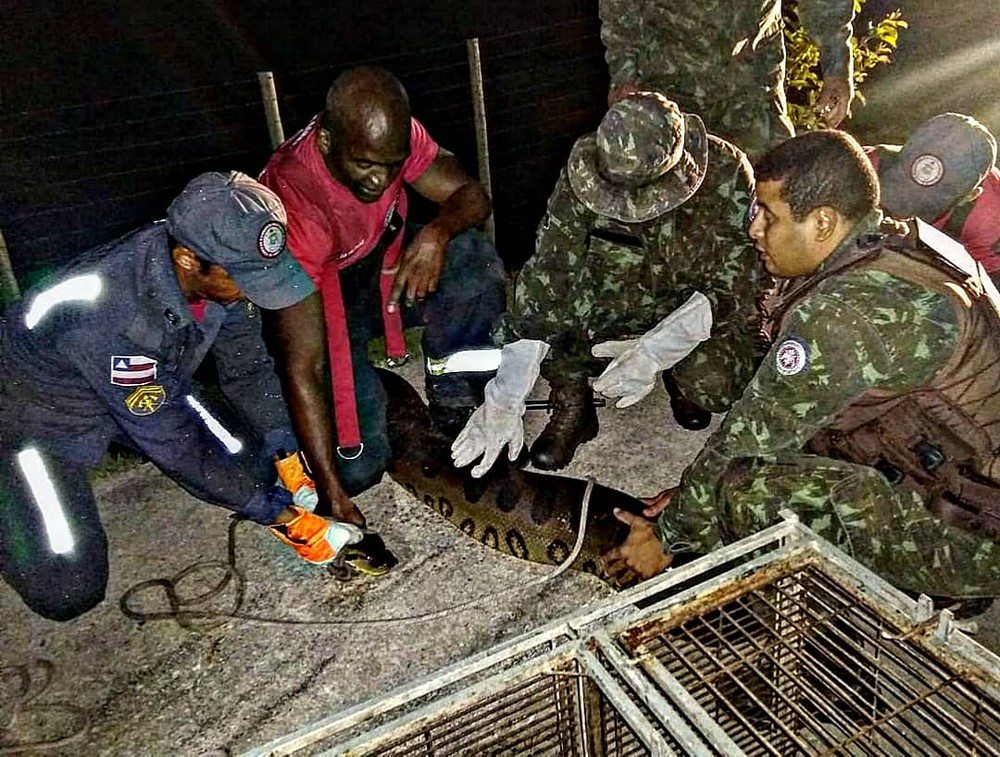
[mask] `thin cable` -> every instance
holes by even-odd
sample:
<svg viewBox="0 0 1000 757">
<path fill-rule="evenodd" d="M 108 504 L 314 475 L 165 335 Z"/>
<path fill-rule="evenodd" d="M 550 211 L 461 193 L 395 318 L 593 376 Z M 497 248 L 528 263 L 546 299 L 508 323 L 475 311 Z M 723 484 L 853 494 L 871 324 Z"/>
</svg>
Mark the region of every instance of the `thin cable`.
<svg viewBox="0 0 1000 757">
<path fill-rule="evenodd" d="M 597 39 L 599 35 L 596 31 L 570 38 L 562 38 L 529 47 L 516 47 L 511 52 L 492 54 L 488 56 L 491 66 L 500 61 L 523 58 L 538 52 L 567 46 L 570 43 L 575 43 L 580 41 Z M 485 48 L 492 44 L 493 40 L 483 39 L 482 42 Z"/>
<path fill-rule="evenodd" d="M 76 157 L 97 155 L 101 153 L 120 153 L 123 149 L 134 150 L 165 145 L 172 145 L 210 138 L 217 138 L 224 135 L 234 135 L 256 131 L 257 125 L 247 124 L 238 128 L 217 130 L 168 139 L 164 139 L 142 142 L 137 142 L 125 145 L 118 144 L 104 148 L 100 148 L 35 157 L 29 159 L 8 161 L 8 164 L 13 165 L 21 164 L 27 166 L 39 161 L 56 161 Z"/>
<path fill-rule="evenodd" d="M 33 703 L 48 687 L 54 675 L 55 665 L 47 659 L 39 659 L 25 664 L 0 667 L 0 677 L 12 674 L 17 677 L 18 691 L 13 694 L 9 719 L 7 726 L 0 726 L 0 755 L 10 755 L 52 749 L 68 745 L 86 734 L 90 725 L 90 714 L 84 708 L 64 702 Z M 76 722 L 70 733 L 60 738 L 25 741 L 17 740 L 14 731 L 19 720 L 35 712 L 45 712 L 44 722 L 51 722 L 53 715 L 69 713 Z M 32 670 L 41 671 L 40 682 L 33 680 Z"/>
<path fill-rule="evenodd" d="M 481 37 L 481 42 L 493 42 L 531 34 L 542 31 L 546 32 L 564 27 L 586 23 L 593 23 L 592 18 L 578 18 L 558 23 L 548 23 L 525 30 L 520 30 L 507 33 Z"/>
<path fill-rule="evenodd" d="M 557 79 L 548 78 L 540 84 L 534 84 L 519 88 L 504 88 L 499 94 L 504 98 L 518 98 L 531 93 L 548 90 L 553 91 L 562 91 L 567 84 L 579 85 L 581 80 L 581 71 L 577 65 L 575 72 L 569 76 Z M 492 91 L 499 91 L 498 82 L 506 79 L 525 78 L 525 71 L 514 71 L 507 74 L 501 74 L 492 76 L 487 80 Z M 598 60 L 598 54 L 588 53 L 572 58 L 558 60 L 559 67 L 570 67 L 578 64 Z M 604 75 L 600 68 L 595 68 L 591 78 Z"/>
<path fill-rule="evenodd" d="M 360 65 L 369 65 L 396 59 L 404 59 L 408 57 L 418 57 L 422 59 L 432 58 L 434 53 L 450 49 L 460 51 L 464 61 L 465 50 L 464 41 L 459 43 L 452 43 L 430 48 L 424 48 L 419 51 L 399 53 L 389 53 L 378 56 L 366 58 L 357 58 L 342 64 L 322 66 L 297 70 L 290 72 L 284 76 L 294 76 L 309 75 L 324 72 L 341 71 Z M 448 63 L 415 70 L 408 70 L 407 78 L 411 79 L 423 74 L 448 68 L 456 67 L 456 63 Z"/>
<path fill-rule="evenodd" d="M 163 163 L 130 170 L 111 172 L 83 177 L 82 178 L 40 183 L 28 188 L 43 187 L 48 189 L 65 187 L 83 183 L 127 176 L 133 176 L 147 173 L 173 171 L 188 166 L 211 162 L 216 163 L 222 159 L 237 155 L 246 155 L 248 150 L 240 150 L 204 156 L 188 161 L 175 161 L 168 163 Z M 56 212 L 65 208 L 59 208 L 43 212 Z"/>
<path fill-rule="evenodd" d="M 87 208 L 102 205 L 106 205 L 125 200 L 134 200 L 141 197 L 146 197 L 160 193 L 178 192 L 182 184 L 163 185 L 139 192 L 118 195 L 91 201 L 41 210 L 22 214 L 13 213 L 8 216 L 8 222 L 22 222 L 28 219 L 46 215 L 60 215 Z M 220 159 L 236 156 L 247 156 L 253 154 L 254 150 L 239 150 L 217 155 L 207 156 L 190 161 L 172 164 L 172 166 L 195 165 L 201 163 L 209 163 L 218 166 Z M 36 237 L 26 241 L 31 242 L 63 237 L 65 234 L 84 233 L 94 230 L 90 228 L 63 232 L 51 235 Z"/>
<path fill-rule="evenodd" d="M 593 477 L 588 477 L 582 502 L 576 541 L 570 554 L 553 572 L 540 578 L 513 585 L 500 592 L 492 592 L 456 605 L 430 612 L 404 616 L 334 620 L 278 618 L 239 612 L 245 597 L 245 576 L 236 563 L 236 529 L 241 520 L 234 515 L 229 523 L 227 545 L 227 560 L 200 561 L 186 568 L 171 578 L 152 579 L 132 586 L 121 596 L 119 606 L 123 614 L 140 623 L 154 621 L 173 620 L 187 630 L 211 628 L 233 619 L 259 623 L 295 626 L 332 626 L 423 623 L 488 602 L 495 602 L 497 597 L 548 583 L 567 571 L 579 556 L 585 539 L 591 494 L 595 483 Z M 178 584 L 185 579 L 200 572 L 219 569 L 225 571 L 222 580 L 215 586 L 184 599 L 178 590 Z M 170 606 L 169 610 L 151 612 L 132 608 L 131 601 L 136 595 L 153 587 L 162 588 Z M 228 587 L 232 581 L 236 589 L 231 612 L 188 609 L 184 606 L 212 600 Z"/>
</svg>

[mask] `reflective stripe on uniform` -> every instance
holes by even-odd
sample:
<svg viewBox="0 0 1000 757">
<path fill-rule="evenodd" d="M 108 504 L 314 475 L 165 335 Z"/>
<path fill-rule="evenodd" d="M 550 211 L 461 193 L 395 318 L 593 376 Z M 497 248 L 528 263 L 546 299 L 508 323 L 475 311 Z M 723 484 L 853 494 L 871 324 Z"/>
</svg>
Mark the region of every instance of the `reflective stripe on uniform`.
<svg viewBox="0 0 1000 757">
<path fill-rule="evenodd" d="M 28 330 L 33 330 L 52 309 L 61 304 L 68 302 L 93 302 L 101 294 L 103 287 L 102 279 L 97 274 L 86 274 L 65 280 L 41 292 L 35 296 L 25 315 L 25 324 Z"/>
<path fill-rule="evenodd" d="M 427 358 L 426 369 L 429 374 L 436 376 L 455 373 L 489 372 L 497 370 L 500 364 L 501 356 L 501 348 L 482 348 L 457 351 L 442 359 Z"/>
<path fill-rule="evenodd" d="M 185 399 L 187 403 L 200 417 L 206 426 L 231 454 L 237 454 L 242 450 L 243 446 L 242 442 L 231 434 L 196 398 L 191 395 L 187 395 Z"/>
<path fill-rule="evenodd" d="M 57 554 L 66 554 L 74 550 L 75 542 L 58 494 L 39 451 L 34 448 L 27 448 L 17 454 L 18 464 L 31 492 L 36 505 L 41 514 L 51 551 Z"/>
</svg>

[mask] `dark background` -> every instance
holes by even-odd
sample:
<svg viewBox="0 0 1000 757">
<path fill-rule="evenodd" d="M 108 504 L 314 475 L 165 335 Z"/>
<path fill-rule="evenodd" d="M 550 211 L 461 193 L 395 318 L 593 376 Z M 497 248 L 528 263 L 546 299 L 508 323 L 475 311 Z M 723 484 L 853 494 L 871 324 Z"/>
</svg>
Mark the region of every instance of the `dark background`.
<svg viewBox="0 0 1000 757">
<path fill-rule="evenodd" d="M 465 38 L 478 35 L 482 53 L 498 249 L 512 269 L 520 265 L 533 249 L 534 232 L 557 174 L 575 137 L 595 127 L 603 113 L 607 83 L 595 0 L 472 2 L 288 2 L 278 5 L 251 0 L 187 3 L 17 0 L 4 4 L 0 126 L 0 224 L 21 289 L 76 253 L 162 215 L 171 198 L 192 176 L 209 169 L 238 169 L 256 175 L 271 151 L 256 71 L 274 71 L 286 137 L 321 108 L 326 87 L 340 69 L 363 62 L 381 64 L 396 72 L 410 91 L 414 115 L 475 174 L 477 163 Z M 876 74 L 866 88 L 868 100 L 848 126 L 863 142 L 902 141 L 911 127 L 938 111 L 959 110 L 977 116 L 997 132 L 1000 120 L 1000 3 L 869 0 L 867 15 L 901 5 L 912 27 L 904 33 L 894 65 Z"/>
</svg>

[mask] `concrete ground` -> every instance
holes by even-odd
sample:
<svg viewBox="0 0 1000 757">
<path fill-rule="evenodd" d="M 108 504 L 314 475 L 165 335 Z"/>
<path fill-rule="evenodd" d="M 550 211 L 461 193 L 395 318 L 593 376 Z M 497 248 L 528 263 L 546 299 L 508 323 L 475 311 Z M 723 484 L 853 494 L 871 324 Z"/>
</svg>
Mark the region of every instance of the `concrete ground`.
<svg viewBox="0 0 1000 757">
<path fill-rule="evenodd" d="M 242 523 L 236 531 L 236 566 L 245 583 L 241 590 L 235 578 L 204 603 L 186 603 L 234 575 L 226 565 L 228 515 L 189 496 L 147 464 L 100 482 L 98 493 L 113 556 L 106 602 L 80 619 L 62 625 L 33 616 L 10 589 L 0 583 L 0 754 L 34 752 L 24 748 L 33 741 L 49 755 L 217 755 L 243 751 L 377 695 L 609 595 L 611 590 L 594 576 L 567 573 L 547 585 L 540 583 L 553 569 L 502 556 L 472 541 L 388 479 L 358 500 L 402 562 L 386 577 L 342 583 L 303 563 L 261 528 Z M 581 449 L 568 474 L 594 478 L 637 495 L 648 495 L 674 482 L 709 434 L 685 432 L 674 424 L 661 389 L 630 410 L 601 409 L 601 436 Z M 217 613 L 222 617 L 171 619 L 164 585 L 141 586 L 130 598 L 130 608 L 155 615 L 142 623 L 126 617 L 118 605 L 124 595 L 142 582 L 173 577 L 182 607 Z M 999 626 L 997 610 L 979 618 L 979 639 L 996 652 Z M 529 439 L 540 429 L 545 413 L 528 414 Z M 179 575 L 196 563 L 205 563 L 185 577 Z"/>
</svg>

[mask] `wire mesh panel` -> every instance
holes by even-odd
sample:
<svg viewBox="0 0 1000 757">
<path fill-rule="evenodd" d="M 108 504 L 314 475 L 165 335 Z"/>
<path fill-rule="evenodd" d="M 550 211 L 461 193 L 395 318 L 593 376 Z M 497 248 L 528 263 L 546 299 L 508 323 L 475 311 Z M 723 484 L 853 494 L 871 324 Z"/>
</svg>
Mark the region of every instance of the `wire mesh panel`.
<svg viewBox="0 0 1000 757">
<path fill-rule="evenodd" d="M 478 695 L 417 714 L 406 723 L 358 742 L 333 748 L 331 754 L 374 755 L 389 757 L 448 757 L 452 755 L 488 755 L 492 757 L 531 755 L 558 757 L 587 757 L 594 754 L 609 757 L 635 757 L 652 754 L 599 683 L 582 668 L 578 657 L 570 656 L 525 676 L 524 671 L 480 688 Z"/>
<path fill-rule="evenodd" d="M 646 755 L 652 753 L 622 718 L 619 711 L 605 696 L 599 700 L 600 707 L 599 718 L 590 720 L 598 730 L 591 742 L 602 744 L 606 751 L 597 754 L 616 754 L 631 757 L 635 755 Z M 628 668 L 609 656 L 609 651 L 605 645 L 600 645 L 594 650 L 595 658 L 611 679 L 627 696 L 631 694 L 632 703 L 663 739 L 671 753 L 684 754 L 686 751 L 670 731 L 669 727 L 661 721 L 662 709 L 650 705 L 641 694 L 638 694 L 627 676 Z M 671 707 L 671 715 L 676 713 Z"/>
<path fill-rule="evenodd" d="M 395 742 L 381 745 L 375 753 L 386 756 L 451 755 L 518 755 L 523 754 L 575 756 L 582 753 L 578 747 L 581 737 L 578 713 L 581 705 L 574 671 L 563 670 L 541 675 L 486 700 L 470 703 L 468 707 L 426 724 L 418 733 Z"/>
<path fill-rule="evenodd" d="M 751 579 L 743 593 L 730 597 L 714 608 L 703 604 L 701 612 L 669 614 L 657 623 L 644 622 L 640 634 L 624 634 L 623 639 L 654 680 L 675 679 L 744 753 L 751 755 L 878 754 L 1000 754 L 1000 704 L 969 672 L 943 662 L 920 635 L 886 619 L 857 594 L 843 587 L 814 565 L 777 576 L 771 574 L 766 584 Z"/>
</svg>

